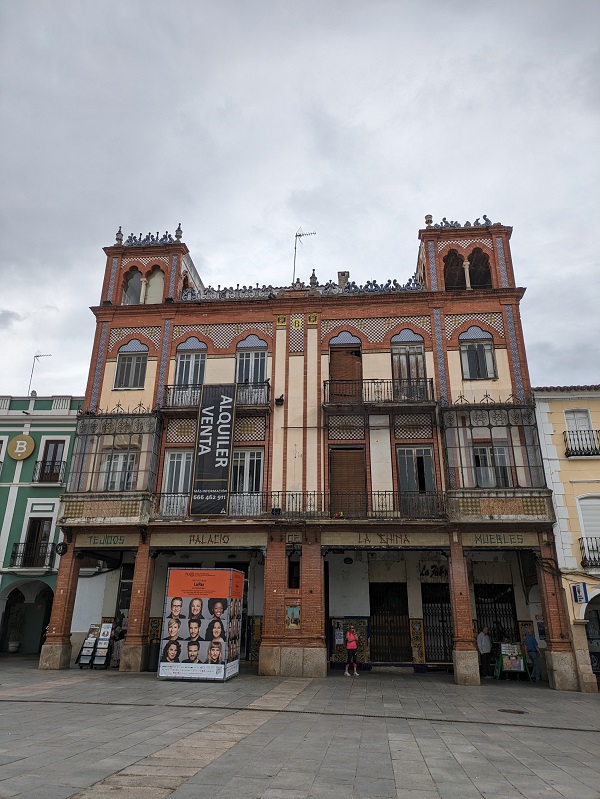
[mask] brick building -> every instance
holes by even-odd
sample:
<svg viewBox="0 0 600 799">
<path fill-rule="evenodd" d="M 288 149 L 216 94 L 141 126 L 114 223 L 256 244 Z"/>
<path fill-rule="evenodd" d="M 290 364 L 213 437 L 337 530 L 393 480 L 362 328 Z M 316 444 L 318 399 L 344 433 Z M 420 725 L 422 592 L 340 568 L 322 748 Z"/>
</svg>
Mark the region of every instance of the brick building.
<svg viewBox="0 0 600 799">
<path fill-rule="evenodd" d="M 162 612 L 166 570 L 169 565 L 233 566 L 246 572 L 246 654 L 258 658 L 261 675 L 325 676 L 329 663 L 343 660 L 342 632 L 351 621 L 362 632 L 360 658 L 369 662 L 413 664 L 418 669 L 453 665 L 456 682 L 476 685 L 480 680 L 475 636 L 479 627 L 490 626 L 494 639 L 520 640 L 525 628 L 534 628 L 545 651 L 546 672 L 554 688 L 577 689 L 560 577 L 547 564 L 555 558 L 551 494 L 545 484 L 519 314 L 523 290 L 515 285 L 510 248 L 511 227 L 488 222 L 434 224 L 429 216 L 419 238 L 416 274 L 406 282 L 354 284 L 346 272 L 322 284 L 315 274 L 289 287 L 205 288 L 178 229 L 173 237 L 124 238 L 119 230 L 116 244 L 106 248 L 106 273 L 99 305 L 92 309 L 98 321 L 83 415 L 79 418 L 70 483 L 60 511 L 67 549 L 61 560 L 50 632 L 40 660 L 43 668 L 64 668 L 71 658 L 70 627 L 80 556 L 109 557 L 120 566 L 120 578 L 107 585 L 98 616 L 126 618 L 128 633 L 120 668 L 139 671 L 148 663 L 148 631 Z M 203 427 L 196 429 L 203 387 L 220 386 L 235 398 L 232 447 L 226 451 L 228 468 L 221 514 L 201 513 L 209 494 L 197 483 Z"/>
</svg>

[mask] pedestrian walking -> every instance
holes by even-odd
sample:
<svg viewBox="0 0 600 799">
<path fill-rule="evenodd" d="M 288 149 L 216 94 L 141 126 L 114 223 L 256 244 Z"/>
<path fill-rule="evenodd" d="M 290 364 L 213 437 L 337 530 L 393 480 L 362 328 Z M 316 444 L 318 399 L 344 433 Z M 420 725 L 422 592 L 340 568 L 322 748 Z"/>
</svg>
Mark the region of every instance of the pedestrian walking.
<svg viewBox="0 0 600 799">
<path fill-rule="evenodd" d="M 484 626 L 477 637 L 477 646 L 480 656 L 482 676 L 486 679 L 492 678 L 492 656 L 491 658 L 492 643 L 490 635 L 489 627 Z"/>
<path fill-rule="evenodd" d="M 538 647 L 537 640 L 531 629 L 529 628 L 526 633 L 523 640 L 526 650 L 528 659 L 531 661 L 532 667 L 531 677 L 532 681 L 537 682 L 541 680 L 541 655 Z"/>
<path fill-rule="evenodd" d="M 351 663 L 353 666 L 353 676 L 358 676 L 357 663 L 358 637 L 354 626 L 352 624 L 346 633 L 345 638 L 347 653 L 345 672 L 345 676 L 352 676 L 349 671 Z"/>
</svg>

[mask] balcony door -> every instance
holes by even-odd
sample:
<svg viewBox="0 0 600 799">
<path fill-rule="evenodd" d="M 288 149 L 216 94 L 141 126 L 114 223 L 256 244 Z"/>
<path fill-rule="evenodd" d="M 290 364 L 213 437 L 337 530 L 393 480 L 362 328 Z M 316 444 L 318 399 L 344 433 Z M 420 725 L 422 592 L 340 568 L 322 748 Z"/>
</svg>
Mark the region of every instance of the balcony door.
<svg viewBox="0 0 600 799">
<path fill-rule="evenodd" d="M 238 404 L 247 405 L 267 404 L 267 389 L 265 384 L 266 378 L 267 350 L 238 350 L 236 369 L 237 397 Z"/>
<path fill-rule="evenodd" d="M 45 444 L 42 463 L 40 467 L 39 478 L 39 482 L 59 482 L 61 478 L 62 464 L 63 460 L 65 443 L 64 440 L 48 440 Z"/>
<path fill-rule="evenodd" d="M 395 346 L 392 351 L 392 364 L 394 395 L 394 399 L 399 400 L 413 401 L 421 399 L 427 399 L 426 386 L 425 358 L 423 345 L 411 345 Z"/>
<path fill-rule="evenodd" d="M 398 447 L 397 452 L 398 480 L 399 488 L 399 507 L 402 518 L 426 518 L 430 516 L 435 516 L 436 494 L 435 472 L 431 447 Z"/>
<path fill-rule="evenodd" d="M 186 516 L 192 479 L 193 467 L 193 451 L 169 451 L 166 456 L 163 484 L 163 491 L 160 502 L 160 510 L 163 515 L 172 516 Z"/>
<path fill-rule="evenodd" d="M 50 537 L 52 530 L 52 518 L 40 518 L 32 517 L 29 520 L 22 560 L 20 565 L 24 567 L 48 567 L 49 563 L 50 541 Z"/>
<path fill-rule="evenodd" d="M 229 514 L 239 516 L 254 516 L 259 515 L 261 511 L 263 459 L 263 450 L 240 449 L 234 451 L 233 456 L 230 485 Z"/>
<path fill-rule="evenodd" d="M 340 346 L 331 347 L 330 354 L 330 402 L 342 403 L 362 399 L 362 360 L 360 347 L 353 345 L 348 347 Z"/>
<path fill-rule="evenodd" d="M 585 409 L 574 409 L 565 411 L 565 418 L 569 443 L 569 448 L 573 454 L 586 455 L 595 455 L 599 454 L 595 436 L 592 427 L 589 411 Z"/>
<path fill-rule="evenodd" d="M 360 518 L 367 516 L 366 477 L 365 454 L 364 448 L 332 448 L 329 453 L 330 512 L 333 517 L 351 517 Z"/>
<path fill-rule="evenodd" d="M 175 407 L 182 407 L 197 406 L 199 402 L 200 390 L 204 382 L 206 354 L 202 352 L 184 352 L 177 355 L 175 378 L 175 386 L 173 392 L 171 405 Z"/>
</svg>

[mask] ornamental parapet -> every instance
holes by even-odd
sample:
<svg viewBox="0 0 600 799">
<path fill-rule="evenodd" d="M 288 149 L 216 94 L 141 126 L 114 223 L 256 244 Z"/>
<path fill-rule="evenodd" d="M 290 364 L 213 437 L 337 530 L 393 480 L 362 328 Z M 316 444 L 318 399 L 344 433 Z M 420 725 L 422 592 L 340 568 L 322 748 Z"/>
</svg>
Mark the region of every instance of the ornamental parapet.
<svg viewBox="0 0 600 799">
<path fill-rule="evenodd" d="M 552 492 L 548 489 L 517 489 L 503 490 L 481 489 L 460 489 L 446 491 L 446 505 L 450 522 L 474 522 L 542 522 L 553 523 L 555 519 L 552 503 Z"/>
<path fill-rule="evenodd" d="M 144 525 L 148 523 L 153 500 L 153 494 L 146 492 L 107 492 L 87 493 L 67 493 L 62 496 L 59 509 L 58 523 L 65 526 L 96 525 Z"/>
</svg>

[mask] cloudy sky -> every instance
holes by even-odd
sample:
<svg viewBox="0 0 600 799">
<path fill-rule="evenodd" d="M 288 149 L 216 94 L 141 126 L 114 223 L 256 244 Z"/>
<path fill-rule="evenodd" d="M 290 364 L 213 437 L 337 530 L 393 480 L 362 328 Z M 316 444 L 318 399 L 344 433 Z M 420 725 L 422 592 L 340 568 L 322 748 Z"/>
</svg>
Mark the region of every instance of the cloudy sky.
<svg viewBox="0 0 600 799">
<path fill-rule="evenodd" d="M 532 381 L 535 385 L 600 383 L 600 287 L 596 233 L 599 217 L 599 148 L 600 4 L 595 0 L 504 0 L 501 4 L 458 0 L 223 0 L 87 0 L 0 0 L 0 394 L 25 394 L 35 352 L 52 353 L 38 364 L 32 386 L 40 394 L 83 393 L 95 324 L 89 306 L 98 302 L 105 262 L 102 247 L 112 243 L 119 224 L 127 233 L 174 231 L 178 223 L 205 284 L 290 283 L 295 230 L 316 231 L 299 252 L 297 275 L 307 281 L 313 268 L 322 283 L 347 268 L 355 281 L 408 279 L 415 270 L 419 231 L 426 213 L 462 221 L 484 215 L 514 227 L 512 250 L 519 285 L 528 287 L 522 307 Z"/>
</svg>

